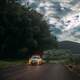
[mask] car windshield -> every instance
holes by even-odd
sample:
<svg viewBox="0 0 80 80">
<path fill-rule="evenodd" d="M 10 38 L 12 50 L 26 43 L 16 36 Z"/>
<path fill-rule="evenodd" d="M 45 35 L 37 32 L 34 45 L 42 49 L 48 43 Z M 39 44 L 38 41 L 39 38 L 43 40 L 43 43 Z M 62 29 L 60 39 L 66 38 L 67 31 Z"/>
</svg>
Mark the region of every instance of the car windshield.
<svg viewBox="0 0 80 80">
<path fill-rule="evenodd" d="M 32 56 L 32 59 L 40 59 L 40 57 L 38 56 Z"/>
</svg>

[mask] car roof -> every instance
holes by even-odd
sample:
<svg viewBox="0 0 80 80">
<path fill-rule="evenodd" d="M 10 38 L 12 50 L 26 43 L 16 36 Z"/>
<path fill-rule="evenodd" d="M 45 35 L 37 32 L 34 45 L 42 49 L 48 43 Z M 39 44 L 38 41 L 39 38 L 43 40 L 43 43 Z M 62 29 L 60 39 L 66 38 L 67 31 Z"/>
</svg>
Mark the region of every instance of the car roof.
<svg viewBox="0 0 80 80">
<path fill-rule="evenodd" d="M 31 57 L 41 57 L 38 55 L 34 55 Z"/>
</svg>

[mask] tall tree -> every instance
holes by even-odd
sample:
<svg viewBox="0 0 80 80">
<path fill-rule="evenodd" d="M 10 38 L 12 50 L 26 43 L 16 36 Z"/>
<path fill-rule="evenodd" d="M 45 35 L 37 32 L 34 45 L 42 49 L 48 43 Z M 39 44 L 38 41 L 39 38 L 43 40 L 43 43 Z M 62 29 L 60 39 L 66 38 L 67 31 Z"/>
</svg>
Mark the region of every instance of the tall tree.
<svg viewBox="0 0 80 80">
<path fill-rule="evenodd" d="M 49 28 L 49 25 L 45 22 L 47 21 L 43 20 L 43 15 L 40 15 L 42 14 L 36 12 L 36 11 L 29 7 L 25 7 L 20 5 L 20 4 L 15 1 L 17 0 L 0 0 L 0 51 L 2 52 L 6 51 L 4 52 L 14 52 L 19 50 L 20 49 L 25 47 L 26 48 L 33 50 L 42 50 L 56 47 L 57 46 L 57 42 L 55 36 L 54 38 L 51 36 L 48 28 Z"/>
</svg>

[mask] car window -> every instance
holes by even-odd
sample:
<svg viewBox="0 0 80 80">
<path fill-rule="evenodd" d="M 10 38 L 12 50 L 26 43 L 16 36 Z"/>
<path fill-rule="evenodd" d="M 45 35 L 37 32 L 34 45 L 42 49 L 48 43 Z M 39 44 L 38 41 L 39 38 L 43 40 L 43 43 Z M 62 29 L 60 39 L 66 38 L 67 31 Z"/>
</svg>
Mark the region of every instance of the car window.
<svg viewBox="0 0 80 80">
<path fill-rule="evenodd" d="M 32 59 L 36 59 L 34 58 L 39 59 L 41 58 L 38 56 L 32 56 Z"/>
</svg>

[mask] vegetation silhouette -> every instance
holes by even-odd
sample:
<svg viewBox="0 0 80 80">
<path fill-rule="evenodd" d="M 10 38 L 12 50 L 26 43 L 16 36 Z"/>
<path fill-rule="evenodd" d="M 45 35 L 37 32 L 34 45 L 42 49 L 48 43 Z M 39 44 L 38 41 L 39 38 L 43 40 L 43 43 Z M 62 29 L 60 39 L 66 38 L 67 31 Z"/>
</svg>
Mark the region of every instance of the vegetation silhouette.
<svg viewBox="0 0 80 80">
<path fill-rule="evenodd" d="M 19 58 L 23 57 L 23 58 L 27 56 L 32 55 L 32 52 L 35 51 L 42 51 L 47 49 L 56 48 L 57 46 L 57 40 L 55 36 L 53 36 L 55 37 L 51 36 L 49 29 L 49 26 L 45 20 L 43 20 L 43 15 L 39 13 L 34 10 L 29 6 L 25 7 L 27 6 L 22 6 L 20 3 L 15 0 L 0 0 L 0 57 L 5 57 L 3 58 L 8 57 L 15 58 L 15 57 Z"/>
</svg>

